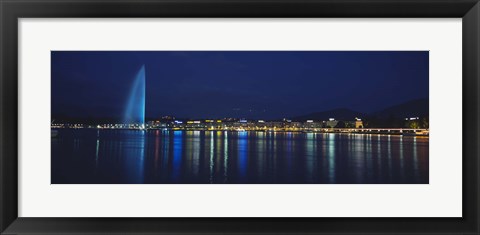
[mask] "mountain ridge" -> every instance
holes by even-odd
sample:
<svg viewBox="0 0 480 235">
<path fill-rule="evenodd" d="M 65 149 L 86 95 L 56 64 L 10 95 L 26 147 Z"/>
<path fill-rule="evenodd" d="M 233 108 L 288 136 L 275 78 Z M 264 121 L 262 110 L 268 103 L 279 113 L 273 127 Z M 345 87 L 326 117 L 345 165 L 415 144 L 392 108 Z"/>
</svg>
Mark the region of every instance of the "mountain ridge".
<svg viewBox="0 0 480 235">
<path fill-rule="evenodd" d="M 393 117 L 395 118 L 418 117 L 424 117 L 429 116 L 429 98 L 423 98 L 417 99 L 412 100 L 399 104 L 390 106 L 371 114 L 374 116 L 381 118 Z"/>
<path fill-rule="evenodd" d="M 350 109 L 346 108 L 339 108 L 317 112 L 313 112 L 308 114 L 297 116 L 290 118 L 293 120 L 303 121 L 308 120 L 327 120 L 330 118 L 334 118 L 337 120 L 352 120 L 357 117 L 359 118 L 370 117 L 374 117 L 383 119 L 392 117 L 395 118 L 418 117 L 427 117 L 429 114 L 429 98 L 421 98 L 407 101 L 403 103 L 392 105 L 371 113 L 364 113 Z"/>
</svg>

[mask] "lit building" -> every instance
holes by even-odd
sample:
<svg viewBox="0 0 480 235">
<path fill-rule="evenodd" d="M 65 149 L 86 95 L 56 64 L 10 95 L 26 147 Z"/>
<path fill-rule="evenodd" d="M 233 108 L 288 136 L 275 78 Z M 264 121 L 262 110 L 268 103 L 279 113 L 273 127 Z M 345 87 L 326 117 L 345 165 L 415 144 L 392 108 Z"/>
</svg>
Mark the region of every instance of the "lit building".
<svg viewBox="0 0 480 235">
<path fill-rule="evenodd" d="M 304 127 L 308 129 L 312 129 L 315 128 L 315 122 L 312 120 L 308 120 L 304 123 Z"/>
<path fill-rule="evenodd" d="M 334 128 L 338 123 L 338 120 L 335 120 L 334 118 L 330 118 L 328 119 L 330 120 L 326 121 L 326 127 L 330 128 Z"/>
<path fill-rule="evenodd" d="M 189 120 L 191 121 L 187 121 L 186 125 L 187 129 L 192 129 L 203 128 L 203 126 L 201 122 L 202 121 L 196 120 Z"/>
<path fill-rule="evenodd" d="M 359 118 L 355 118 L 355 128 L 361 128 L 365 127 L 363 125 L 363 121 Z"/>
</svg>

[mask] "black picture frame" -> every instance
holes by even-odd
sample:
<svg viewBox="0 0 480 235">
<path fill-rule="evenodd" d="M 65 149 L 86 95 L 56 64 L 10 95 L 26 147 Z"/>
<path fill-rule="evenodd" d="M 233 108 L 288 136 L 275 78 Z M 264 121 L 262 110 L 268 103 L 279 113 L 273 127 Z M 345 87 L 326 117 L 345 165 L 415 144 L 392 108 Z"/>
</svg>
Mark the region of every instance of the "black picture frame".
<svg viewBox="0 0 480 235">
<path fill-rule="evenodd" d="M 44 234 L 119 233 L 178 234 L 203 233 L 207 234 L 232 233 L 262 234 L 267 233 L 355 234 L 359 233 L 404 234 L 448 233 L 453 234 L 480 234 L 479 213 L 479 175 L 480 170 L 478 158 L 479 110 L 480 6 L 477 0 L 304 0 L 228 0 L 224 1 L 210 0 L 145 0 L 141 1 L 129 0 L 110 1 L 76 0 L 0 0 L 1 25 L 0 30 L 1 45 L 0 70 L 1 105 L 0 118 L 0 204 L 0 230 L 2 234 L 28 234 L 33 233 Z M 462 91 L 463 105 L 463 142 L 462 146 L 463 160 L 463 218 L 457 218 L 32 218 L 18 217 L 18 165 L 17 161 L 18 145 L 18 18 L 37 18 L 53 17 L 81 18 L 92 17 L 98 18 L 113 17 L 287 17 L 396 17 L 423 18 L 427 17 L 442 18 L 462 18 L 463 62 Z"/>
</svg>

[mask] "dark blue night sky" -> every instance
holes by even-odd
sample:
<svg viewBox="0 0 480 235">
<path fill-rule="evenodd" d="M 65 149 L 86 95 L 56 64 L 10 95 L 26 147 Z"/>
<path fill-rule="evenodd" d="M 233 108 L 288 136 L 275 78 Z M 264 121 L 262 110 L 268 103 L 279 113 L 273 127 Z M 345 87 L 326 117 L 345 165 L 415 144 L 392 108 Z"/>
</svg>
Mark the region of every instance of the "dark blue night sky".
<svg viewBox="0 0 480 235">
<path fill-rule="evenodd" d="M 77 118 L 120 118 L 123 114 L 134 78 L 141 66 L 145 64 L 146 78 L 146 116 L 150 118 L 171 115 L 181 118 L 219 118 L 228 117 L 272 119 L 295 116 L 338 108 L 346 108 L 366 113 L 374 112 L 389 106 L 415 99 L 428 97 L 429 61 L 428 52 L 397 52 L 279 51 L 217 51 L 190 52 L 185 51 L 117 52 L 100 52 L 86 51 L 82 52 L 54 51 L 52 55 L 52 116 L 57 116 Z"/>
</svg>

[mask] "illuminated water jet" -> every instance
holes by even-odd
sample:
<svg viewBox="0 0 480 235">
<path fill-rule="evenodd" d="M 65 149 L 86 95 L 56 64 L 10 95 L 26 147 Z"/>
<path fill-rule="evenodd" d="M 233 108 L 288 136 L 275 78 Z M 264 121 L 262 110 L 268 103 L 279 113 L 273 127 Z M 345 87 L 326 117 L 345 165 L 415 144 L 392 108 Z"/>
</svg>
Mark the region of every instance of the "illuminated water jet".
<svg viewBox="0 0 480 235">
<path fill-rule="evenodd" d="M 146 84 L 145 69 L 145 65 L 142 66 L 136 75 L 131 88 L 130 95 L 128 99 L 123 120 L 124 124 L 131 124 L 138 125 L 141 129 L 145 128 L 145 106 Z"/>
</svg>

